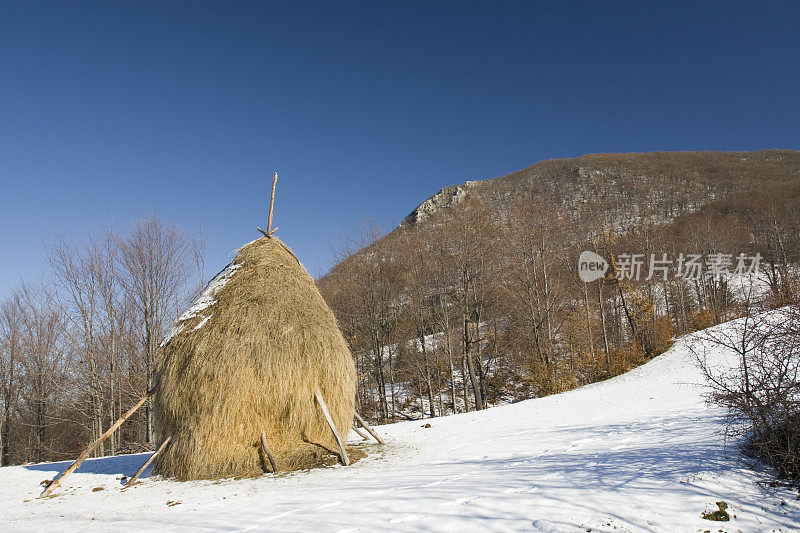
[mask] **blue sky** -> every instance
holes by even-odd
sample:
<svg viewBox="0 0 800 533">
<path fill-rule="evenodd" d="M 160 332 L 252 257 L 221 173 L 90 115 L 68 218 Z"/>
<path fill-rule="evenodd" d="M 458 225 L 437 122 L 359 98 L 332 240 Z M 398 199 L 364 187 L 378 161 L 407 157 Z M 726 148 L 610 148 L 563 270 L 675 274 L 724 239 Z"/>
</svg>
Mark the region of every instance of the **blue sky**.
<svg viewBox="0 0 800 533">
<path fill-rule="evenodd" d="M 200 227 L 207 233 L 209 275 L 226 263 L 232 249 L 259 236 L 254 227 L 265 223 L 269 184 L 274 170 L 280 173 L 275 220 L 280 235 L 316 277 L 330 268 L 330 245 L 365 218 L 391 229 L 420 202 L 443 186 L 502 175 L 544 159 L 602 152 L 800 148 L 800 40 L 798 3 L 670 2 L 150 2 L 0 2 L 0 296 L 43 270 L 43 241 L 60 232 L 75 239 L 110 222 L 122 231 L 150 210 L 191 230 Z"/>
</svg>

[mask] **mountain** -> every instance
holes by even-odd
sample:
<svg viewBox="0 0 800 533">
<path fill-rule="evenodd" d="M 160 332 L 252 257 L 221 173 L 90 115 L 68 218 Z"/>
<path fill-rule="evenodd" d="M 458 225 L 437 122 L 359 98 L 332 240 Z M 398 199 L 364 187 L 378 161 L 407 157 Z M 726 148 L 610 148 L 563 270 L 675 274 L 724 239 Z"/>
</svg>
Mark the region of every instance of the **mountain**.
<svg viewBox="0 0 800 533">
<path fill-rule="evenodd" d="M 658 152 L 638 154 L 601 154 L 545 161 L 504 176 L 446 187 L 420 204 L 390 234 L 364 243 L 317 282 L 336 315 L 362 375 L 359 403 L 368 416 L 384 421 L 407 415 L 410 407 L 422 417 L 551 394 L 613 376 L 644 362 L 668 348 L 672 338 L 732 318 L 741 304 L 743 293 L 734 291 L 728 276 L 708 276 L 710 258 L 717 258 L 731 272 L 739 256 L 761 260 L 758 274 L 764 308 L 780 304 L 798 285 L 792 264 L 800 263 L 800 151 L 769 150 L 756 152 Z M 584 285 L 577 274 L 578 256 L 587 249 L 601 255 L 612 265 L 603 280 Z M 620 282 L 621 258 L 636 255 L 642 259 L 641 268 Z M 682 263 L 688 256 L 699 257 L 704 274 L 695 280 L 688 277 Z M 437 333 L 444 340 L 430 351 L 414 348 L 409 342 Z M 663 279 L 647 269 L 654 257 L 664 258 Z"/>
</svg>

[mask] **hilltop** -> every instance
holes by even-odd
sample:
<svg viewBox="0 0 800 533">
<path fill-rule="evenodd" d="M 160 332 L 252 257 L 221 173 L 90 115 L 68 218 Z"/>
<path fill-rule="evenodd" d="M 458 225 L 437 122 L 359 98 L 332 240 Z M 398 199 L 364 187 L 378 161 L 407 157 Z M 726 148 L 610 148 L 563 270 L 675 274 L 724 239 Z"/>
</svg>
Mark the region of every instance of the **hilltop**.
<svg viewBox="0 0 800 533">
<path fill-rule="evenodd" d="M 667 222 L 683 214 L 696 210 L 705 204 L 736 192 L 765 187 L 800 187 L 800 150 L 767 150 L 734 152 L 662 152 L 615 154 L 590 154 L 575 158 L 546 160 L 507 175 L 483 180 L 468 180 L 463 184 L 446 187 L 424 201 L 403 220 L 399 227 L 406 228 L 433 217 L 443 210 L 471 197 L 488 206 L 491 211 L 503 213 L 518 195 L 552 198 L 578 213 L 600 206 L 604 207 L 607 225 L 630 227 L 630 221 L 646 218 L 653 222 Z"/>
</svg>

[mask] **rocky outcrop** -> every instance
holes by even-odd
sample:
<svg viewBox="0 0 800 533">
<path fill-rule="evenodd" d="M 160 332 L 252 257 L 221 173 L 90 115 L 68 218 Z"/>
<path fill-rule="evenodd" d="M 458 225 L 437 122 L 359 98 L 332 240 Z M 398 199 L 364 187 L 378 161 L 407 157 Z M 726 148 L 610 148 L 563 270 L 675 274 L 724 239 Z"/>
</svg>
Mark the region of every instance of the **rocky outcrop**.
<svg viewBox="0 0 800 533">
<path fill-rule="evenodd" d="M 417 206 L 400 224 L 401 227 L 410 227 L 428 218 L 432 215 L 438 212 L 462 201 L 469 194 L 469 190 L 474 187 L 477 181 L 468 181 L 464 184 L 446 187 Z"/>
</svg>

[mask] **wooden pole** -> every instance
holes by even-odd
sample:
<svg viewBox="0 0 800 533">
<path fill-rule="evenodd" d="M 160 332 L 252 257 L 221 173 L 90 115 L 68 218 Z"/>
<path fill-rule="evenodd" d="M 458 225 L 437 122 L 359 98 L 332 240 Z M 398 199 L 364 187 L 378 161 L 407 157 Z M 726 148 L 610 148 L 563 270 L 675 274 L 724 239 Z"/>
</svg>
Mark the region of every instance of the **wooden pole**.
<svg viewBox="0 0 800 533">
<path fill-rule="evenodd" d="M 383 440 L 364 420 L 357 412 L 353 412 L 355 417 L 362 426 L 365 429 L 381 444 L 386 444 Z"/>
<path fill-rule="evenodd" d="M 368 440 L 368 437 L 353 424 L 352 429 L 355 432 L 360 436 L 361 436 L 363 440 Z"/>
<path fill-rule="evenodd" d="M 171 439 L 171 436 L 166 438 L 163 443 L 159 447 L 146 461 L 137 471 L 124 486 L 125 487 L 131 486 L 137 481 L 140 476 L 145 470 L 153 461 L 158 454 L 167 446 Z"/>
<path fill-rule="evenodd" d="M 272 469 L 272 472 L 275 473 L 278 471 L 276 462 L 268 446 L 265 433 L 263 429 L 261 431 L 261 442 L 264 453 L 268 460 Z"/>
<path fill-rule="evenodd" d="M 58 487 L 63 480 L 65 478 L 77 469 L 88 456 L 103 442 L 109 437 L 129 418 L 154 394 L 158 386 L 158 382 L 152 389 L 118 420 L 100 437 L 88 446 L 68 468 L 66 471 L 56 478 L 45 488 L 40 497 L 48 496 L 54 489 Z"/>
<path fill-rule="evenodd" d="M 270 205 L 269 212 L 267 233 L 270 238 L 273 232 L 271 227 L 272 225 L 273 214 L 275 195 L 276 185 L 279 173 L 275 172 L 272 184 L 272 189 L 270 201 Z"/>
<path fill-rule="evenodd" d="M 335 425 L 319 390 L 318 388 L 315 392 L 315 397 L 323 412 L 325 418 L 334 435 L 337 444 L 339 449 L 340 457 L 344 465 L 347 466 L 350 464 L 348 456 L 346 452 L 344 444 Z"/>
</svg>

